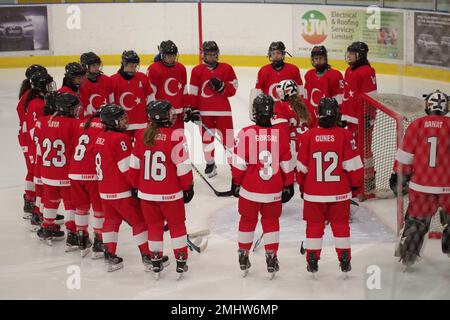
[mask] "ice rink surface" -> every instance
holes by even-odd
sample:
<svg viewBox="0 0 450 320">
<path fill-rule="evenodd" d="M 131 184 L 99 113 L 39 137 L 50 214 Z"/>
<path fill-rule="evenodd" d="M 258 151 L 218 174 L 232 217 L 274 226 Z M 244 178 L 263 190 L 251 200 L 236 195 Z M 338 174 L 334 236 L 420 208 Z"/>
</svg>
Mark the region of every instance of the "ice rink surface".
<svg viewBox="0 0 450 320">
<path fill-rule="evenodd" d="M 36 234 L 28 230 L 29 222 L 22 219 L 23 193 L 25 170 L 24 160 L 17 141 L 18 120 L 16 114 L 17 95 L 25 69 L 1 69 L 0 74 L 0 131 L 1 135 L 0 198 L 1 207 L 0 224 L 0 299 L 240 299 L 450 299 L 450 259 L 441 253 L 439 240 L 430 240 L 426 243 L 422 260 L 405 273 L 394 255 L 394 245 L 396 237 L 396 204 L 394 199 L 372 200 L 362 203 L 351 226 L 352 238 L 352 270 L 346 280 L 339 269 L 330 229 L 327 227 L 317 281 L 306 270 L 305 257 L 299 253 L 300 243 L 305 239 L 305 224 L 301 217 L 302 203 L 297 190 L 294 198 L 284 206 L 281 220 L 279 261 L 280 269 L 274 280 L 269 280 L 262 246 L 250 256 L 252 266 L 247 277 L 242 279 L 237 259 L 237 227 L 239 218 L 236 198 L 217 198 L 202 180 L 195 174 L 195 197 L 187 206 L 187 219 L 188 233 L 207 228 L 211 230 L 208 247 L 204 253 L 191 252 L 188 263 L 190 268 L 182 280 L 176 281 L 175 263 L 167 234 L 165 241 L 165 252 L 171 258 L 171 264 L 156 282 L 152 273 L 144 272 L 139 253 L 131 236 L 131 228 L 124 223 L 121 228 L 117 253 L 124 258 L 124 269 L 107 274 L 103 260 L 80 259 L 79 252 L 64 253 L 64 240 L 50 247 L 39 241 Z M 378 75 L 378 91 L 384 93 L 398 93 L 417 97 L 437 89 L 449 93 L 450 85 L 430 80 Z M 248 100 L 250 89 L 254 87 L 257 68 L 235 68 L 239 83 L 237 94 L 231 99 L 235 130 L 248 125 Z M 191 154 L 195 164 L 203 171 L 200 136 L 192 123 L 186 128 L 192 145 Z M 219 175 L 209 180 L 218 190 L 228 190 L 230 186 L 230 173 L 227 165 L 219 165 Z M 81 289 L 69 289 L 67 284 L 74 269 L 80 271 Z M 62 82 L 63 68 L 48 68 L 58 85 Z M 118 67 L 105 67 L 104 72 L 110 76 Z M 220 158 L 221 146 L 216 143 L 216 149 Z M 259 226 L 255 234 L 255 241 L 261 233 Z"/>
</svg>

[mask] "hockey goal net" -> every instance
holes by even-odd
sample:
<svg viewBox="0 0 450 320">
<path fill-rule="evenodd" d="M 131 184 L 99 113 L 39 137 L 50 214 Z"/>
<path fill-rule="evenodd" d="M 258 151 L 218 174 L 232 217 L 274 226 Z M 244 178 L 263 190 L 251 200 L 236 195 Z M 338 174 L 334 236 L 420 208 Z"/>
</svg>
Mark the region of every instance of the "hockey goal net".
<svg viewBox="0 0 450 320">
<path fill-rule="evenodd" d="M 384 198 L 395 197 L 389 186 L 389 181 L 392 171 L 397 149 L 401 144 L 405 130 L 412 121 L 417 118 L 425 115 L 424 110 L 424 102 L 419 98 L 397 94 L 387 94 L 375 93 L 370 95 L 362 94 L 361 99 L 364 110 L 364 124 L 360 129 L 359 135 L 364 141 L 358 145 L 363 145 L 363 158 L 365 174 L 364 183 L 364 193 L 367 198 L 373 197 L 380 198 Z M 399 232 L 403 226 L 404 218 L 408 204 L 408 197 L 406 196 L 397 198 L 397 231 Z M 440 222 L 439 211 L 433 217 L 431 221 L 429 236 L 431 238 L 439 238 L 442 234 L 443 228 Z"/>
</svg>

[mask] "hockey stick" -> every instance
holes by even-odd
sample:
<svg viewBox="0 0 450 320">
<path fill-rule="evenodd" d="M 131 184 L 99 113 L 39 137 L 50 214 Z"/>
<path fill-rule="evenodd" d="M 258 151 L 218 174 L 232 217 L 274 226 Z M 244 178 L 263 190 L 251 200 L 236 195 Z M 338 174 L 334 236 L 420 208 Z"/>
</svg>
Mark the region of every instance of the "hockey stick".
<svg viewBox="0 0 450 320">
<path fill-rule="evenodd" d="M 225 197 L 232 196 L 232 192 L 231 190 L 227 191 L 219 191 L 215 189 L 203 175 L 193 163 L 191 163 L 191 165 L 200 177 L 201 179 L 205 181 L 208 186 L 212 189 L 216 196 L 221 197 Z"/>
<path fill-rule="evenodd" d="M 205 229 L 194 232 L 186 234 L 192 239 L 198 237 L 205 236 L 210 234 L 210 229 Z M 167 223 L 164 226 L 164 232 L 165 232 L 169 231 L 169 227 Z"/>
<path fill-rule="evenodd" d="M 214 132 L 202 122 L 200 121 L 196 121 L 198 122 L 194 122 L 195 124 L 200 125 L 204 128 L 206 132 L 219 142 L 223 147 L 226 153 L 227 152 L 228 152 L 232 154 L 232 150 L 231 152 L 229 149 L 220 138 L 216 136 Z"/>
<path fill-rule="evenodd" d="M 264 233 L 261 234 L 261 235 L 255 243 L 253 248 L 252 250 L 254 253 L 259 246 L 263 239 Z"/>
<path fill-rule="evenodd" d="M 206 248 L 208 243 L 208 239 L 206 237 L 205 239 L 201 238 L 201 240 L 198 245 L 191 241 L 189 235 L 187 235 L 187 244 L 190 250 L 192 251 L 196 250 L 195 251 L 199 253 L 203 252 Z"/>
</svg>

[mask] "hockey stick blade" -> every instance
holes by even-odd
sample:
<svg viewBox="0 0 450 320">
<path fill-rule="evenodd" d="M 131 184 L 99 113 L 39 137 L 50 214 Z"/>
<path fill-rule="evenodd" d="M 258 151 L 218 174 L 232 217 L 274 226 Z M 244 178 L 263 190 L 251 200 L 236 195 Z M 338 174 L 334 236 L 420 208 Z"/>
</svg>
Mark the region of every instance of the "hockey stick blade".
<svg viewBox="0 0 450 320">
<path fill-rule="evenodd" d="M 215 189 L 203 175 L 193 163 L 191 163 L 191 165 L 203 181 L 207 182 L 206 183 L 211 189 L 215 194 L 216 196 L 221 197 L 227 197 L 232 195 L 232 194 L 231 190 L 222 192 Z"/>
<path fill-rule="evenodd" d="M 205 239 L 206 241 L 204 242 L 199 246 L 193 243 L 190 239 L 189 234 L 187 237 L 187 244 L 191 251 L 194 250 L 199 253 L 200 253 L 206 248 L 207 244 L 207 239 Z"/>
<path fill-rule="evenodd" d="M 205 230 L 200 230 L 195 232 L 189 233 L 188 234 L 189 238 L 191 239 L 202 236 L 206 236 L 210 234 L 210 229 L 203 229 Z"/>
</svg>

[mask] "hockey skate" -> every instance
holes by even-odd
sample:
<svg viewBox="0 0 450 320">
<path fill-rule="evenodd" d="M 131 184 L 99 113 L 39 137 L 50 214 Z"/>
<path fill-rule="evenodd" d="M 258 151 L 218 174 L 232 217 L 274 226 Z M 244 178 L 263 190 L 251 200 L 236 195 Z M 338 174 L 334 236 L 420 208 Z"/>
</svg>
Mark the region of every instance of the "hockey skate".
<svg viewBox="0 0 450 320">
<path fill-rule="evenodd" d="M 30 220 L 30 231 L 34 232 L 38 231 L 41 227 L 42 222 L 42 218 L 41 215 L 34 213 L 33 214 Z"/>
<path fill-rule="evenodd" d="M 242 276 L 245 278 L 247 276 L 249 269 L 251 266 L 251 264 L 249 260 L 249 250 L 241 249 L 238 250 L 239 256 L 239 260 L 240 268 L 242 271 Z"/>
<path fill-rule="evenodd" d="M 76 233 L 69 230 L 67 235 L 66 242 L 66 247 L 65 251 L 66 253 L 76 251 L 79 247 L 79 243 L 78 236 Z"/>
<path fill-rule="evenodd" d="M 266 256 L 267 270 L 269 272 L 270 276 L 270 280 L 272 280 L 275 276 L 276 272 L 280 271 L 279 270 L 279 263 L 277 257 L 277 255 L 273 252 L 266 252 Z"/>
<path fill-rule="evenodd" d="M 34 212 L 34 201 L 30 200 L 26 200 L 25 195 L 23 195 L 24 201 L 24 205 L 23 210 L 24 214 L 23 215 L 23 219 L 31 219 L 32 215 Z"/>
<path fill-rule="evenodd" d="M 343 251 L 342 254 L 340 261 L 340 266 L 341 270 L 344 274 L 344 278 L 347 278 L 347 273 L 352 270 L 351 265 L 351 264 L 349 256 L 349 252 L 345 251 Z"/>
<path fill-rule="evenodd" d="M 187 259 L 185 257 L 184 253 L 180 252 L 179 252 L 177 256 L 176 263 L 177 263 L 176 268 L 177 276 L 177 280 L 181 279 L 183 277 L 184 273 L 188 271 Z"/>
<path fill-rule="evenodd" d="M 91 251 L 92 243 L 87 233 L 81 230 L 79 231 L 78 232 L 78 246 L 80 250 L 81 256 L 83 258 Z"/>
<path fill-rule="evenodd" d="M 91 259 L 99 259 L 104 257 L 104 254 L 105 248 L 103 243 L 102 240 L 100 240 L 98 235 L 96 234 L 95 233 L 92 249 Z"/>
<path fill-rule="evenodd" d="M 206 177 L 211 178 L 217 175 L 217 167 L 214 162 L 210 164 L 207 164 L 204 173 L 208 176 Z"/>
<path fill-rule="evenodd" d="M 115 254 L 107 253 L 109 252 L 105 251 L 104 254 L 105 261 L 107 265 L 107 272 L 113 272 L 122 268 L 123 268 L 123 259 Z"/>
<path fill-rule="evenodd" d="M 310 258 L 307 261 L 307 271 L 312 273 L 313 274 L 313 278 L 316 279 L 316 275 L 318 271 L 318 260 L 316 257 L 316 253 L 314 252 L 310 252 L 308 257 Z"/>
<path fill-rule="evenodd" d="M 53 244 L 53 240 L 57 241 L 59 240 L 63 240 L 64 238 L 64 231 L 61 231 L 59 226 L 57 225 L 50 225 L 52 226 L 44 227 L 46 228 L 42 227 L 37 231 L 37 234 L 40 240 L 45 241 L 46 241 L 47 245 L 52 246 Z"/>
<path fill-rule="evenodd" d="M 152 255 L 153 254 L 141 254 L 142 258 L 142 262 L 144 266 L 146 272 L 153 271 L 154 266 L 153 261 L 154 259 L 158 260 L 159 259 L 161 260 L 162 266 L 160 269 L 161 272 L 165 266 L 166 268 L 170 263 L 168 256 L 164 255 L 158 255 L 161 253 L 155 253 L 155 257 L 153 260 Z"/>
</svg>

